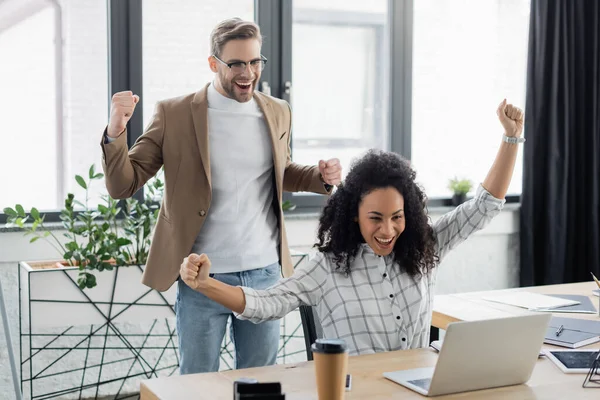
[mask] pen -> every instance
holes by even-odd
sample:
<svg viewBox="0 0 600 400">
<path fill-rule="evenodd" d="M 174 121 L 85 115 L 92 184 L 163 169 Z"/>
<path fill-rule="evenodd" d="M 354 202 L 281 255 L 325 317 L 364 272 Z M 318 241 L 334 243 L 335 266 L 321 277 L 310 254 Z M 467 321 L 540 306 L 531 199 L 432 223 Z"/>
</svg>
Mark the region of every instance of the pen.
<svg viewBox="0 0 600 400">
<path fill-rule="evenodd" d="M 594 280 L 600 289 L 600 282 L 591 271 L 590 273 L 592 276 Z"/>
<path fill-rule="evenodd" d="M 556 336 L 560 336 L 560 335 L 562 332 L 564 328 L 564 326 L 563 325 L 559 325 L 561 326 L 557 329 L 556 334 Z"/>
</svg>

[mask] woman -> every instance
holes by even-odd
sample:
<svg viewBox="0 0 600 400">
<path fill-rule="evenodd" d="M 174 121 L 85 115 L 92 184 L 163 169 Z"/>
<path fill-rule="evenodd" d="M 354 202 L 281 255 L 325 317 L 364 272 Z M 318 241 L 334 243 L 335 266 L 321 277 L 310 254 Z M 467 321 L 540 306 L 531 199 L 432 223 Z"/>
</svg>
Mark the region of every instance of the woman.
<svg viewBox="0 0 600 400">
<path fill-rule="evenodd" d="M 523 126 L 523 112 L 504 100 L 496 111 L 505 132 L 495 160 L 485 180 L 478 188 L 475 196 L 430 225 L 426 212 L 426 197 L 415 181 L 415 173 L 401 157 L 389 152 L 373 151 L 354 163 L 344 182 L 330 198 L 320 219 L 317 247 L 319 251 L 309 262 L 298 268 L 292 276 L 265 290 L 229 286 L 209 277 L 210 261 L 205 255 L 190 254 L 181 265 L 181 277 L 187 285 L 234 311 L 237 317 L 257 323 L 282 317 L 302 304 L 315 306 L 326 338 L 344 338 L 352 355 L 428 346 L 437 264 L 446 254 L 473 233 L 485 227 L 502 209 L 513 171 Z"/>
</svg>

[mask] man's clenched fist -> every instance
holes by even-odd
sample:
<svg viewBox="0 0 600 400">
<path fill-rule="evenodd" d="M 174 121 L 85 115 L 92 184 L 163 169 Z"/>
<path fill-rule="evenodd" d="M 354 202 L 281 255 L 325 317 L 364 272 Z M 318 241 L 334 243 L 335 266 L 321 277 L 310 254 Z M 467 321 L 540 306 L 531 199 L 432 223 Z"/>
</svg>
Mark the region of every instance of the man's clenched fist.
<svg viewBox="0 0 600 400">
<path fill-rule="evenodd" d="M 199 255 L 193 253 L 184 259 L 180 267 L 180 275 L 184 282 L 190 287 L 195 290 L 201 289 L 207 282 L 209 278 L 209 274 L 211 263 L 208 257 L 204 254 Z"/>
<path fill-rule="evenodd" d="M 132 115 L 139 100 L 139 96 L 135 95 L 130 91 L 122 91 L 114 94 L 112 98 L 110 119 L 107 131 L 107 135 L 112 138 L 116 138 L 125 130 L 126 126 Z"/>
</svg>

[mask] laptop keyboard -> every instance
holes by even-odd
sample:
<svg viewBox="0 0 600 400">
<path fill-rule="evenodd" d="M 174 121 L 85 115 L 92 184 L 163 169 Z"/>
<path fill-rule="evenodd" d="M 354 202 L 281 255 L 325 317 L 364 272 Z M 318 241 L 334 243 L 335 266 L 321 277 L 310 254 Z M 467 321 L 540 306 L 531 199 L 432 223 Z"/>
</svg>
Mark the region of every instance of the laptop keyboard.
<svg viewBox="0 0 600 400">
<path fill-rule="evenodd" d="M 424 389 L 427 391 L 428 391 L 431 383 L 431 378 L 425 378 L 423 379 L 409 380 L 408 382 L 414 385 Z"/>
</svg>

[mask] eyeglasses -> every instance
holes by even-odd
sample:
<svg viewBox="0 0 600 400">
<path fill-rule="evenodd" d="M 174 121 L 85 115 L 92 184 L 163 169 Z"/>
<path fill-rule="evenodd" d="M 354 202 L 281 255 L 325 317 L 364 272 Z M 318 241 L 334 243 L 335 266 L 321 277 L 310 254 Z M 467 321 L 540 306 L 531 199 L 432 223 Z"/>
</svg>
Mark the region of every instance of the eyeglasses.
<svg viewBox="0 0 600 400">
<path fill-rule="evenodd" d="M 264 68 L 268 60 L 263 56 L 261 54 L 261 58 L 252 60 L 248 62 L 238 61 L 233 62 L 229 63 L 225 62 L 215 55 L 212 56 L 221 63 L 225 65 L 235 74 L 240 74 L 246 71 L 247 65 L 250 65 L 251 69 L 255 71 L 262 71 Z"/>
</svg>

